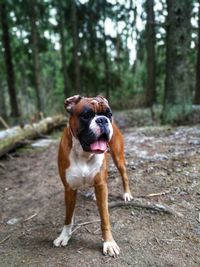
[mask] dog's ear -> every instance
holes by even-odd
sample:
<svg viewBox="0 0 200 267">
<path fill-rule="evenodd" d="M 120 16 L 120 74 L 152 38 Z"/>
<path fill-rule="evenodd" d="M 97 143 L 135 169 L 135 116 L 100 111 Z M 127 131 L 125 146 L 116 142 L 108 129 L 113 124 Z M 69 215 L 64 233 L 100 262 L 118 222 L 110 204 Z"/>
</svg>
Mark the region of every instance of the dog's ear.
<svg viewBox="0 0 200 267">
<path fill-rule="evenodd" d="M 83 97 L 79 95 L 75 95 L 71 97 L 70 97 L 66 99 L 65 98 L 64 105 L 65 109 L 70 113 L 74 112 L 73 111 L 73 108 Z"/>
</svg>

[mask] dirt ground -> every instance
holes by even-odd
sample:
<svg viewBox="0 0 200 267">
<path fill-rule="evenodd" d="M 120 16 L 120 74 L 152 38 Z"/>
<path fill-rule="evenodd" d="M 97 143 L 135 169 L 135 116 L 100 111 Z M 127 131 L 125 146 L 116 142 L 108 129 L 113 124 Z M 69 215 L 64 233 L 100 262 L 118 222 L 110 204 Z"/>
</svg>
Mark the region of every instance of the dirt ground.
<svg viewBox="0 0 200 267">
<path fill-rule="evenodd" d="M 57 153 L 58 141 L 45 148 L 28 148 L 19 150 L 1 159 L 0 164 L 0 267 L 30 267 L 57 267 L 61 266 L 74 267 L 97 266 L 172 267 L 200 267 L 200 126 L 179 128 L 163 127 L 130 128 L 124 130 L 125 142 L 125 152 L 129 177 L 133 195 L 136 199 L 142 197 L 150 202 L 166 204 L 184 215 L 180 217 L 163 213 L 130 207 L 111 209 L 110 214 L 114 237 L 121 249 L 121 255 L 115 259 L 103 256 L 101 234 L 99 222 L 94 222 L 99 219 L 98 212 L 94 201 L 84 196 L 84 190 L 79 191 L 76 208 L 75 223 L 92 222 L 94 223 L 79 227 L 73 234 L 68 246 L 64 248 L 53 248 L 53 241 L 58 235 L 63 225 L 64 217 L 64 209 L 63 188 L 58 176 L 57 165 Z M 110 201 L 122 195 L 122 188 L 120 176 L 111 161 L 109 177 L 109 197 Z M 148 196 L 149 194 L 165 192 L 162 196 Z"/>
</svg>

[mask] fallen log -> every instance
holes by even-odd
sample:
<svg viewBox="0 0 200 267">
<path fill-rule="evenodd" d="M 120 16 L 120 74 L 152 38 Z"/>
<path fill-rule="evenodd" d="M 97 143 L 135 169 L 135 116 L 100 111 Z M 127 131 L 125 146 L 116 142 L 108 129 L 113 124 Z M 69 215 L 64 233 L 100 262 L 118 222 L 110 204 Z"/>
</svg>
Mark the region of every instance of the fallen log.
<svg viewBox="0 0 200 267">
<path fill-rule="evenodd" d="M 66 117 L 62 115 L 57 115 L 55 116 L 46 118 L 42 120 L 37 123 L 32 124 L 28 124 L 23 127 L 18 126 L 2 131 L 0 131 L 0 157 L 1 157 L 7 153 L 18 147 L 23 145 L 27 141 L 25 140 L 35 139 L 41 136 L 42 135 L 50 132 L 54 129 L 60 127 L 66 123 Z"/>
</svg>

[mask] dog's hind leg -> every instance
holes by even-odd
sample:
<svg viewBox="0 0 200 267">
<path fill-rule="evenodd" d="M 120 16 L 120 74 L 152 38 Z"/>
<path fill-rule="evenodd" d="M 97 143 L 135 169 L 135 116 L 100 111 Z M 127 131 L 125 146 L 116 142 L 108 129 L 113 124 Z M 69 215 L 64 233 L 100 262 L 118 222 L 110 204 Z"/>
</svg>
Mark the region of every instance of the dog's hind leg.
<svg viewBox="0 0 200 267">
<path fill-rule="evenodd" d="M 123 137 L 118 127 L 113 123 L 113 135 L 111 140 L 109 143 L 110 152 L 113 160 L 116 166 L 119 171 L 122 178 L 124 192 L 123 197 L 125 201 L 129 201 L 133 198 L 131 194 L 129 186 L 129 182 L 125 164 L 124 151 L 124 142 Z"/>
</svg>

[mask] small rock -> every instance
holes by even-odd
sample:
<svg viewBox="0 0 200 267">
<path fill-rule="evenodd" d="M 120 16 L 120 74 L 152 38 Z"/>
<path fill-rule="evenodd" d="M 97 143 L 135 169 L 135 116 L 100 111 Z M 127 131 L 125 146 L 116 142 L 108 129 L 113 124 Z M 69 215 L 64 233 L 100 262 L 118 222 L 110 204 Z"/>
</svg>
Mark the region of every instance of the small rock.
<svg viewBox="0 0 200 267">
<path fill-rule="evenodd" d="M 8 226 L 9 225 L 13 225 L 17 223 L 22 219 L 19 218 L 13 218 L 7 221 Z"/>
<path fill-rule="evenodd" d="M 194 228 L 194 232 L 199 236 L 200 236 L 200 226 L 196 226 L 198 227 Z"/>
<path fill-rule="evenodd" d="M 169 197 L 170 201 L 174 202 L 175 200 L 176 199 L 172 196 Z"/>
</svg>

